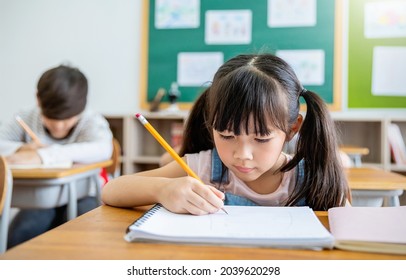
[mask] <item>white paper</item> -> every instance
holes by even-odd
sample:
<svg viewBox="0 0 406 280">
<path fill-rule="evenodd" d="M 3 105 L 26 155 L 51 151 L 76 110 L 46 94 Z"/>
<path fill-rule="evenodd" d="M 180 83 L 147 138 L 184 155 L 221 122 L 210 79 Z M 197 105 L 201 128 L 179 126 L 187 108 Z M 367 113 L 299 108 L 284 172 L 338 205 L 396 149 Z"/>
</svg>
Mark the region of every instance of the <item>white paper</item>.
<svg viewBox="0 0 406 280">
<path fill-rule="evenodd" d="M 317 5 L 316 0 L 289 0 L 291 1 L 283 0 L 268 0 L 268 27 L 286 27 L 309 26 L 315 26 L 317 21 Z"/>
<path fill-rule="evenodd" d="M 279 50 L 275 54 L 285 60 L 294 70 L 300 81 L 304 85 L 323 85 L 325 81 L 325 55 L 324 50 Z"/>
<path fill-rule="evenodd" d="M 213 80 L 214 75 L 218 69 L 224 62 L 224 57 L 223 53 L 219 52 L 192 52 L 188 53 L 178 53 L 177 64 L 178 65 L 177 72 L 177 81 L 180 86 L 202 86 Z"/>
<path fill-rule="evenodd" d="M 372 94 L 375 95 L 398 96 L 406 96 L 406 47 L 392 47 L 376 46 L 373 51 L 372 80 Z"/>
<path fill-rule="evenodd" d="M 68 169 L 72 167 L 73 163 L 70 161 L 65 161 L 67 162 L 63 162 L 51 164 L 10 164 L 10 168 L 13 169 Z"/>
<path fill-rule="evenodd" d="M 224 206 L 228 214 L 221 211 L 213 214 L 199 216 L 184 214 L 177 214 L 170 212 L 158 204 L 145 215 L 129 226 L 129 230 L 124 238 L 128 241 L 147 240 L 188 243 L 225 244 L 274 247 L 315 249 L 332 248 L 335 239 L 320 222 L 312 210 L 308 207 L 276 207 L 254 206 Z"/>
<path fill-rule="evenodd" d="M 252 39 L 252 10 L 226 10 L 222 11 L 207 11 L 205 18 L 205 44 L 225 44 L 229 45 L 234 44 L 250 44 Z"/>
<path fill-rule="evenodd" d="M 366 38 L 381 38 L 402 37 L 406 37 L 406 1 L 381 1 L 379 2 L 374 2 L 366 3 L 364 8 L 365 12 L 364 22 L 365 21 L 364 27 L 365 26 L 364 32 Z"/>
<path fill-rule="evenodd" d="M 200 0 L 190 0 L 186 1 L 180 0 L 156 0 L 155 7 L 155 28 L 160 29 L 192 28 L 198 28 L 200 25 Z"/>
</svg>

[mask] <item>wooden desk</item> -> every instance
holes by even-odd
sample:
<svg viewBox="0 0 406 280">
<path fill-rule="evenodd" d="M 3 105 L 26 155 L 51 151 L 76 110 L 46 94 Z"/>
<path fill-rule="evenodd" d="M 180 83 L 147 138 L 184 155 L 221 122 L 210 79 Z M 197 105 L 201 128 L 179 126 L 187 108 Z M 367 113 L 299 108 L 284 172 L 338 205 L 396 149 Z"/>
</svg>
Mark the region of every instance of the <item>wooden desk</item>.
<svg viewBox="0 0 406 280">
<path fill-rule="evenodd" d="M 74 164 L 72 168 L 64 169 L 12 169 L 13 183 L 13 194 L 11 206 L 21 208 L 51 208 L 66 204 L 68 205 L 68 220 L 77 216 L 77 198 L 80 192 L 88 191 L 77 189 L 76 182 L 81 179 L 88 179 L 93 181 L 96 187 L 96 194 L 100 201 L 100 181 L 99 176 L 100 168 L 106 167 L 112 165 L 112 160 L 105 161 L 88 164 Z"/>
<path fill-rule="evenodd" d="M 350 188 L 353 196 L 353 206 L 381 206 L 382 204 L 385 206 L 400 206 L 399 197 L 406 188 L 406 176 L 376 168 L 348 168 L 346 171 Z"/>
<path fill-rule="evenodd" d="M 362 163 L 361 159 L 363 155 L 368 155 L 369 153 L 369 149 L 365 147 L 349 146 L 343 146 L 339 148 L 341 149 L 340 150 L 345 153 L 353 160 L 355 168 L 356 167 L 360 167 L 362 164 Z"/>
<path fill-rule="evenodd" d="M 33 239 L 9 250 L 5 254 L 0 255 L 0 259 L 37 259 L 46 260 L 55 259 L 78 260 L 91 259 L 100 260 L 104 259 L 151 260 L 155 259 L 166 260 L 174 259 L 207 260 L 260 259 L 266 260 L 271 259 L 287 260 L 304 259 L 314 259 L 318 260 L 325 259 L 406 259 L 406 256 L 355 252 L 339 250 L 324 250 L 320 251 L 245 247 L 231 247 L 161 243 L 128 243 L 123 238 L 126 228 L 147 209 L 124 209 L 107 206 L 101 206 Z M 326 212 L 315 212 L 325 226 L 329 223 Z"/>
</svg>

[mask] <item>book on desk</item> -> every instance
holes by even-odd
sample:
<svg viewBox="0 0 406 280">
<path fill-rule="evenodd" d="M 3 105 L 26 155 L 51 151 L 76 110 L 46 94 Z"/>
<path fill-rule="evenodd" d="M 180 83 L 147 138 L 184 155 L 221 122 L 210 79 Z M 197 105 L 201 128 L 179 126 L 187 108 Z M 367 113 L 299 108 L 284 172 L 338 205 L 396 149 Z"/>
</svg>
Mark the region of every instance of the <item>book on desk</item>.
<svg viewBox="0 0 406 280">
<path fill-rule="evenodd" d="M 395 207 L 336 207 L 328 210 L 330 230 L 335 239 L 335 247 L 341 249 L 355 251 L 382 253 L 401 254 L 406 255 L 406 206 L 399 206 Z"/>
<path fill-rule="evenodd" d="M 158 203 L 127 228 L 124 239 L 129 242 L 166 242 L 239 246 L 309 249 L 317 250 L 337 248 L 347 250 L 399 254 L 406 254 L 406 206 L 394 207 L 335 207 L 328 210 L 329 217 L 330 233 L 320 222 L 310 207 L 276 207 L 254 206 L 225 206 L 228 215 L 220 211 L 214 214 L 198 216 L 187 214 L 178 214 L 168 211 Z"/>
<path fill-rule="evenodd" d="M 220 211 L 214 214 L 197 216 L 188 214 L 176 214 L 166 210 L 162 205 L 157 204 L 129 226 L 124 239 L 130 242 L 135 241 L 171 242 L 184 243 L 227 245 L 285 248 L 315 249 L 332 248 L 334 240 L 332 236 L 320 222 L 312 210 L 308 207 L 276 207 L 254 206 L 224 206 L 228 214 Z"/>
</svg>

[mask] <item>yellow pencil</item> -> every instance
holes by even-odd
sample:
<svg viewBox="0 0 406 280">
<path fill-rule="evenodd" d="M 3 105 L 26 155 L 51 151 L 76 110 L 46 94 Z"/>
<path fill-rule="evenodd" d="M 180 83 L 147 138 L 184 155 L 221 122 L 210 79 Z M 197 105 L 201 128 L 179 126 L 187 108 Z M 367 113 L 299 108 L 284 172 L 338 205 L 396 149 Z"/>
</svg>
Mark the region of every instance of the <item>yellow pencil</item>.
<svg viewBox="0 0 406 280">
<path fill-rule="evenodd" d="M 173 158 L 187 173 L 190 176 L 202 182 L 202 181 L 185 162 L 161 136 L 154 128 L 146 119 L 143 115 L 137 113 L 135 116 L 144 126 L 151 134 L 161 145 Z M 223 211 L 228 214 L 226 210 L 222 208 Z"/>
<path fill-rule="evenodd" d="M 18 116 L 15 117 L 17 121 L 26 132 L 36 144 L 40 145 L 41 143 L 41 142 L 38 137 L 31 129 L 23 120 L 20 116 L 16 115 Z"/>
</svg>

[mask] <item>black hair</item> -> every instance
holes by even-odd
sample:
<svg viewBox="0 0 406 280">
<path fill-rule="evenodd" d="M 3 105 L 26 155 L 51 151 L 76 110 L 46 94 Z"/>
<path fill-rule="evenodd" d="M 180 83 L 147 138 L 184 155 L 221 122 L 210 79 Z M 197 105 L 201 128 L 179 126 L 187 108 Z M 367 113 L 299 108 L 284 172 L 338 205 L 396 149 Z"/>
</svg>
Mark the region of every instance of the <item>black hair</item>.
<svg viewBox="0 0 406 280">
<path fill-rule="evenodd" d="M 194 153 L 213 148 L 212 129 L 220 131 L 230 130 L 237 135 L 248 132 L 249 120 L 252 115 L 256 134 L 265 135 L 269 133 L 267 125 L 269 121 L 277 128 L 289 135 L 299 116 L 300 106 L 299 98 L 303 97 L 307 106 L 306 116 L 300 129 L 294 158 L 279 170 L 284 173 L 297 166 L 300 161 L 304 162 L 304 177 L 302 182 L 297 179 L 295 189 L 286 202 L 286 206 L 295 205 L 304 198 L 309 206 L 315 210 L 326 210 L 332 207 L 345 205 L 346 201 L 349 197 L 349 189 L 339 156 L 335 125 L 323 100 L 315 93 L 304 89 L 292 68 L 282 59 L 272 54 L 248 54 L 234 57 L 222 65 L 216 73 L 209 89 L 205 91 L 192 108 L 184 135 L 187 141 L 181 149 L 182 154 L 187 153 Z"/>
<path fill-rule="evenodd" d="M 87 101 L 88 83 L 86 78 L 83 73 L 76 68 L 63 65 L 58 66 L 58 67 L 50 69 L 43 73 L 38 82 L 37 89 L 37 96 L 42 114 L 48 118 L 58 120 L 64 120 L 80 114 L 84 111 Z"/>
</svg>

